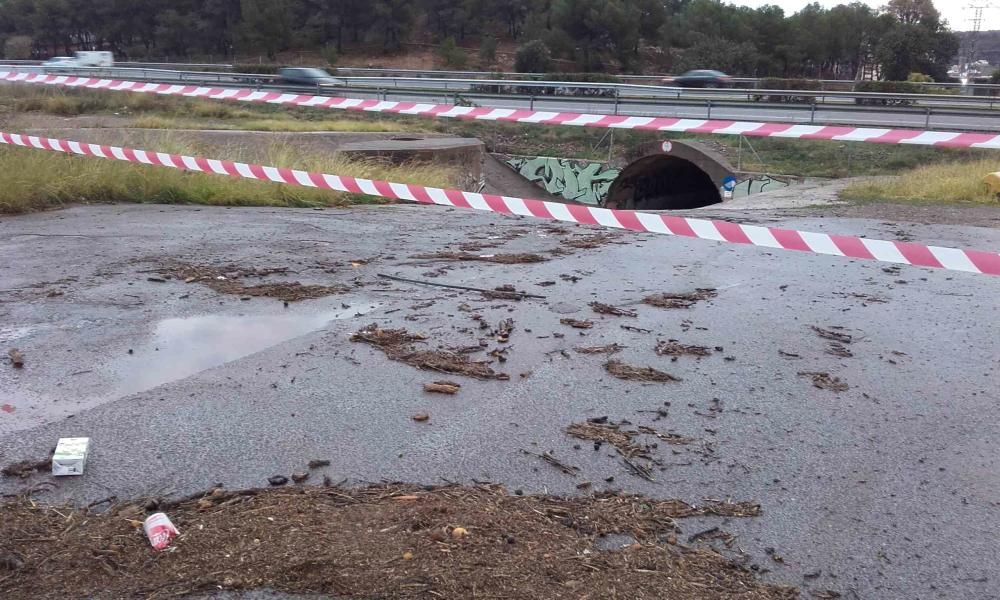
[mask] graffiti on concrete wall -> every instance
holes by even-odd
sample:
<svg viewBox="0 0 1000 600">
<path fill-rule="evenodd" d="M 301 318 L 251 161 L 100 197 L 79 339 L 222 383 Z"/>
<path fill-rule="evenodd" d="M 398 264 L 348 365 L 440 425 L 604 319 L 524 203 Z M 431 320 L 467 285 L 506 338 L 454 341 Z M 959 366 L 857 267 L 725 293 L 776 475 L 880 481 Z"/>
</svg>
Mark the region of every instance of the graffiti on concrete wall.
<svg viewBox="0 0 1000 600">
<path fill-rule="evenodd" d="M 540 186 L 550 193 L 572 201 L 594 205 L 602 204 L 613 181 L 618 177 L 621 170 L 602 163 L 547 157 L 511 157 L 505 162 L 522 176 Z"/>
<path fill-rule="evenodd" d="M 764 174 L 753 174 L 746 179 L 737 183 L 733 192 L 733 197 L 742 197 L 783 188 L 789 186 L 791 182 L 780 179 Z"/>
</svg>

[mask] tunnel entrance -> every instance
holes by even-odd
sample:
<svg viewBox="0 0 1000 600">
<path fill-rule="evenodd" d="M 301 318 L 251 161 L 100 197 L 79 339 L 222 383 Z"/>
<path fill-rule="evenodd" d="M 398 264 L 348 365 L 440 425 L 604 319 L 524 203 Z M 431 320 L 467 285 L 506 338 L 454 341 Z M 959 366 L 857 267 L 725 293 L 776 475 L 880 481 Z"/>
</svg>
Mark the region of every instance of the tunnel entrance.
<svg viewBox="0 0 1000 600">
<path fill-rule="evenodd" d="M 690 160 L 669 154 L 655 154 L 637 160 L 624 169 L 610 187 L 606 202 L 606 207 L 633 210 L 678 210 L 699 208 L 722 202 L 720 187 L 707 172 Z"/>
</svg>

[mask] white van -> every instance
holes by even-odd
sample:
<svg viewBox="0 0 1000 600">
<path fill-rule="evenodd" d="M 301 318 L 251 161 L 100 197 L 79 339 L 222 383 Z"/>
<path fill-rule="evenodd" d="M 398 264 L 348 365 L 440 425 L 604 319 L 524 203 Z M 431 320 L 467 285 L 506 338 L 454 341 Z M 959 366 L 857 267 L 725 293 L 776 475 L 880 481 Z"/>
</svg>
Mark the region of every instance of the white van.
<svg viewBox="0 0 1000 600">
<path fill-rule="evenodd" d="M 114 60 L 112 52 L 104 51 L 76 51 L 75 56 L 78 67 L 109 67 L 114 65 Z"/>
</svg>

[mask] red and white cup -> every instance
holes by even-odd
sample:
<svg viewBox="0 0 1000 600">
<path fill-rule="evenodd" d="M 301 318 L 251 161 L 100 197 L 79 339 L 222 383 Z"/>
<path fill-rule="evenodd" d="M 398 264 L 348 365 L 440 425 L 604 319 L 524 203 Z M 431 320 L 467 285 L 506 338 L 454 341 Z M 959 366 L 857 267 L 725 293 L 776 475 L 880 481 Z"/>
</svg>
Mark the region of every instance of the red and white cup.
<svg viewBox="0 0 1000 600">
<path fill-rule="evenodd" d="M 155 513 L 147 518 L 144 523 L 144 531 L 150 543 L 155 550 L 161 551 L 170 546 L 172 540 L 180 534 L 178 530 L 164 513 Z"/>
</svg>

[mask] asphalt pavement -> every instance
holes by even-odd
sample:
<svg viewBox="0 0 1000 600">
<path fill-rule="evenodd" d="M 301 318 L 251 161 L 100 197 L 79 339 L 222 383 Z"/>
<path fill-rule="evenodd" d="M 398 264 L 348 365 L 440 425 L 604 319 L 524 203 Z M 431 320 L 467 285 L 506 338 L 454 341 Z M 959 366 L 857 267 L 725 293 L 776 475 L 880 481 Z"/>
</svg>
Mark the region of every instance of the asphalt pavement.
<svg viewBox="0 0 1000 600">
<path fill-rule="evenodd" d="M 1000 458 L 998 278 L 621 231 L 598 248 L 576 248 L 594 229 L 437 207 L 391 206 L 325 210 L 156 206 L 84 206 L 0 220 L 0 349 L 20 348 L 27 362 L 22 371 L 0 362 L 0 463 L 47 456 L 59 437 L 90 436 L 93 450 L 84 477 L 58 480 L 38 501 L 86 504 L 108 496 L 186 495 L 220 483 L 233 488 L 265 486 L 269 476 L 301 470 L 313 458 L 333 461 L 320 474 L 349 485 L 385 480 L 423 483 L 491 481 L 528 494 L 581 494 L 578 484 L 696 502 L 709 497 L 761 503 L 760 518 L 685 521 L 682 538 L 714 525 L 738 536 L 728 555 L 744 553 L 766 579 L 856 599 L 1000 598 Z M 1000 230 L 990 228 L 714 210 L 731 218 L 791 228 L 993 250 L 1000 247 Z M 415 369 L 349 337 L 370 323 L 426 334 L 428 347 L 488 345 L 472 357 L 510 375 L 510 380 L 483 381 Z M 569 424 L 603 416 L 691 438 L 690 445 L 659 444 L 652 482 L 635 475 L 613 453 L 565 435 Z M 198 281 L 162 280 L 161 267 L 180 263 L 215 267 L 222 273 L 287 267 L 260 280 L 347 286 L 343 294 L 299 302 L 221 294 Z M 614 379 L 602 368 L 607 356 L 579 354 L 574 348 L 616 343 L 626 348 L 611 358 L 668 372 L 682 381 L 652 384 Z M 545 299 L 488 300 L 475 293 L 379 279 L 378 273 L 487 289 L 510 285 Z M 418 258 L 421 254 L 459 250 L 462 245 L 476 256 L 536 252 L 546 262 L 509 264 Z M 685 309 L 659 309 L 639 302 L 655 292 L 689 292 L 714 287 L 718 296 Z M 710 356 L 670 358 L 653 352 L 659 340 L 708 347 Z M 428 395 L 421 386 L 442 378 L 463 384 L 456 396 Z M 587 305 L 596 301 L 636 310 L 637 318 L 598 315 Z M 820 388 L 804 373 L 827 373 L 850 387 L 842 392 Z M 49 478 L 38 475 L 26 480 L 0 479 L 0 493 L 15 493 Z M 553 454 L 581 471 L 574 477 L 523 451 Z M 509 344 L 499 344 L 488 331 L 505 318 L 515 320 Z M 813 326 L 851 338 L 838 351 Z M 567 318 L 594 321 L 591 329 L 575 329 L 559 322 Z M 503 363 L 487 353 L 508 346 Z M 425 424 L 411 419 L 416 412 L 431 415 Z"/>
</svg>

